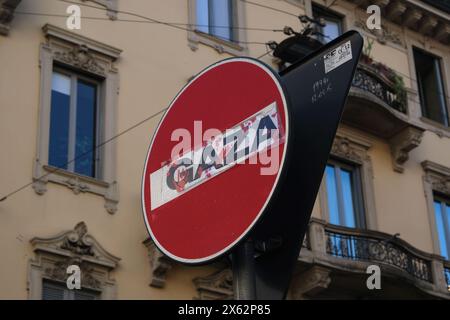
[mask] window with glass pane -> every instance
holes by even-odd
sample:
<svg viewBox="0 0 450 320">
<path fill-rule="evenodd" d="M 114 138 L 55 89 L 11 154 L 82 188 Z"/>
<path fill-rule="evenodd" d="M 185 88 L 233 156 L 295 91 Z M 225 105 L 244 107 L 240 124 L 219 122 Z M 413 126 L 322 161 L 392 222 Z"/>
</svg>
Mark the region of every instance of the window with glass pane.
<svg viewBox="0 0 450 320">
<path fill-rule="evenodd" d="M 319 32 L 318 39 L 323 43 L 327 43 L 336 38 L 342 34 L 342 17 L 327 10 L 317 6 L 313 6 L 313 16 L 315 20 L 320 20 L 326 25 L 323 27 L 319 27 L 317 31 Z"/>
<path fill-rule="evenodd" d="M 84 289 L 75 289 L 71 290 L 64 284 L 48 280 L 44 280 L 42 288 L 42 299 L 45 300 L 95 300 L 100 298 L 100 293 L 92 290 Z"/>
<path fill-rule="evenodd" d="M 448 261 L 450 258 L 450 199 L 447 199 L 439 197 L 435 197 L 434 202 L 434 206 L 436 226 L 437 231 L 440 250 L 441 255 L 445 257 Z"/>
<path fill-rule="evenodd" d="M 325 172 L 325 179 L 327 195 L 329 222 L 333 224 L 351 227 L 364 228 L 365 226 L 364 212 L 360 179 L 358 169 L 352 165 L 342 164 L 333 161 L 327 164 Z"/>
<path fill-rule="evenodd" d="M 224 40 L 234 41 L 233 23 L 233 0 L 196 0 L 196 17 L 197 15 L 196 24 L 197 24 L 196 29 L 205 33 L 213 35 Z"/>
<path fill-rule="evenodd" d="M 54 71 L 52 78 L 51 109 L 50 116 L 49 165 L 92 177 L 96 177 L 97 156 L 95 150 L 98 132 L 98 121 L 97 117 L 98 111 L 98 82 L 79 75 L 62 71 Z"/>
<path fill-rule="evenodd" d="M 413 50 L 415 63 L 417 82 L 421 106 L 423 116 L 449 127 L 449 120 L 446 99 L 440 64 L 441 64 L 440 58 L 438 58 L 419 49 L 415 48 Z"/>
</svg>

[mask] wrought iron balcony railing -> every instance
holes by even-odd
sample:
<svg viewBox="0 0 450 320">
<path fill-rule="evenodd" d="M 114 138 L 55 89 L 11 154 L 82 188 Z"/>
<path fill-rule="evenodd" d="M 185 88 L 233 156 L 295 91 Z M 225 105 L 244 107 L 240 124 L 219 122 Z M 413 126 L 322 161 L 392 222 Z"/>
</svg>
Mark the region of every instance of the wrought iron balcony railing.
<svg viewBox="0 0 450 320">
<path fill-rule="evenodd" d="M 415 255 L 399 245 L 390 241 L 392 239 L 379 239 L 367 237 L 351 235 L 341 234 L 335 232 L 325 231 L 326 237 L 326 247 L 327 253 L 333 256 L 355 260 L 359 260 L 371 262 L 378 262 L 394 266 L 400 268 L 416 278 L 432 283 L 432 278 L 430 268 L 430 262 Z"/>
<path fill-rule="evenodd" d="M 399 83 L 395 83 L 382 73 L 383 72 L 368 64 L 359 62 L 358 66 L 353 79 L 352 86 L 360 89 L 373 95 L 393 109 L 405 114 L 407 110 L 407 98 L 406 91 Z M 393 71 L 386 69 L 389 73 L 394 75 Z"/>
<path fill-rule="evenodd" d="M 450 293 L 450 264 L 449 266 L 444 268 L 444 272 L 447 286 L 447 289 Z"/>
<path fill-rule="evenodd" d="M 345 271 L 352 269 L 357 272 L 365 272 L 368 265 L 375 264 L 381 267 L 385 273 L 398 278 L 404 277 L 409 283 L 414 282 L 416 286 L 433 295 L 449 298 L 450 290 L 450 262 L 437 255 L 421 251 L 395 235 L 392 235 L 377 231 L 351 228 L 329 224 L 322 220 L 312 218 L 305 237 L 300 255 L 300 261 L 307 263 L 313 263 Z"/>
</svg>

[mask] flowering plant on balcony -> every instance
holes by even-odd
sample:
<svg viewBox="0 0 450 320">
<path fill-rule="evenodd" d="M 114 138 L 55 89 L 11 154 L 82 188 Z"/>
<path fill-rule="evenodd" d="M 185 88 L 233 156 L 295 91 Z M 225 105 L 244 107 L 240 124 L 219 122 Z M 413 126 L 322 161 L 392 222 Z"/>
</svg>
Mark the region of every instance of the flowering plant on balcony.
<svg viewBox="0 0 450 320">
<path fill-rule="evenodd" d="M 372 49 L 373 41 L 368 40 L 364 48 L 360 58 L 360 67 L 378 78 L 383 84 L 386 90 L 386 97 L 382 100 L 387 100 L 388 104 L 394 108 L 402 112 L 406 112 L 406 91 L 403 78 L 397 74 L 394 70 L 383 63 L 373 60 L 370 54 Z"/>
</svg>

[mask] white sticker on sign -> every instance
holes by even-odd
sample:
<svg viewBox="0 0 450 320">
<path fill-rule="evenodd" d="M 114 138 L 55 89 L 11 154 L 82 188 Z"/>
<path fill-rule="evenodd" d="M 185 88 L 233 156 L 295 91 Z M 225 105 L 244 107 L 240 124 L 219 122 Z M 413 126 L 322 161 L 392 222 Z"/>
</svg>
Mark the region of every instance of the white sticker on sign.
<svg viewBox="0 0 450 320">
<path fill-rule="evenodd" d="M 260 152 L 274 148 L 281 142 L 279 114 L 275 100 L 269 105 L 231 128 L 224 131 L 222 135 L 218 135 L 197 149 L 186 152 L 184 155 L 172 160 L 150 174 L 151 211 L 176 198 L 188 191 L 238 164 L 245 164 L 245 160 Z"/>
<path fill-rule="evenodd" d="M 352 42 L 348 41 L 347 42 L 336 48 L 331 51 L 325 55 L 324 56 L 324 61 L 325 73 L 327 73 L 333 70 L 346 62 L 351 60 L 352 58 L 352 54 L 351 43 Z"/>
</svg>

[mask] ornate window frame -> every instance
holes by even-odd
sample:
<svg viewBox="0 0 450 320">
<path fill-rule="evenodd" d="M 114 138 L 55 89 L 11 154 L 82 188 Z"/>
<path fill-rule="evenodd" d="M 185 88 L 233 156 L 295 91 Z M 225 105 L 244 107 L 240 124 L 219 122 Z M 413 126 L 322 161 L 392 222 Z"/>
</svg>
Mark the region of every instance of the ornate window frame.
<svg viewBox="0 0 450 320">
<path fill-rule="evenodd" d="M 190 31 L 188 31 L 188 44 L 192 51 L 196 51 L 198 48 L 200 43 L 214 48 L 220 53 L 226 53 L 238 56 L 244 55 L 248 53 L 247 47 L 238 42 L 246 42 L 246 34 L 245 29 L 241 28 L 234 30 L 237 37 L 236 42 L 227 41 L 206 33 L 196 30 L 197 19 L 196 16 L 196 0 L 188 0 L 188 22 Z M 235 23 L 234 27 L 245 27 L 245 2 L 238 0 L 232 0 L 234 8 L 234 19 Z"/>
<path fill-rule="evenodd" d="M 437 230 L 436 229 L 436 224 L 434 206 L 434 199 L 435 193 L 450 197 L 450 168 L 428 160 L 421 162 L 424 173 L 423 178 L 424 190 L 426 201 L 433 246 L 433 252 L 438 255 L 440 255 L 440 249 Z"/>
<path fill-rule="evenodd" d="M 230 267 L 226 267 L 206 276 L 197 277 L 192 280 L 195 288 L 198 294 L 199 295 L 193 299 L 206 300 L 229 300 L 233 299 L 234 295 L 233 288 L 233 273 Z"/>
<path fill-rule="evenodd" d="M 414 56 L 413 52 L 414 46 L 440 58 L 441 65 L 440 66 L 442 78 L 445 94 L 448 96 L 450 92 L 450 60 L 446 52 L 446 46 L 431 39 L 423 41 L 423 37 L 410 30 L 405 30 L 406 41 L 408 61 L 411 88 L 410 93 L 410 98 L 408 102 L 411 120 L 420 127 L 435 133 L 440 137 L 445 137 L 450 138 L 450 127 L 447 127 L 438 122 L 423 116 L 419 97 Z M 446 99 L 447 112 L 450 112 L 450 103 L 449 99 Z"/>
<path fill-rule="evenodd" d="M 66 272 L 68 265 L 79 265 L 81 272 L 81 287 L 99 292 L 101 299 L 116 299 L 116 282 L 111 276 L 111 271 L 117 268 L 120 259 L 106 251 L 88 232 L 85 222 L 79 222 L 74 229 L 49 238 L 42 238 L 36 237 L 30 240 L 35 254 L 35 258 L 29 260 L 28 279 L 28 298 L 33 300 L 42 299 L 42 285 L 44 279 L 65 283 L 68 276 Z"/>
<path fill-rule="evenodd" d="M 116 180 L 116 141 L 111 141 L 98 148 L 102 159 L 101 169 L 101 179 L 92 178 L 49 166 L 48 159 L 51 96 L 52 74 L 55 63 L 99 77 L 103 80 L 100 86 L 102 118 L 103 127 L 100 134 L 100 141 L 107 141 L 115 136 L 116 132 L 118 92 L 119 90 L 119 78 L 118 71 L 115 66 L 115 62 L 119 57 L 121 50 L 47 23 L 43 28 L 46 41 L 40 45 L 40 89 L 39 118 L 36 157 L 34 162 L 33 179 L 33 188 L 37 194 L 42 195 L 47 191 L 47 183 L 52 182 L 66 186 L 76 194 L 87 192 L 105 197 L 105 209 L 112 214 L 116 212 L 119 199 L 118 184 Z"/>
<path fill-rule="evenodd" d="M 374 176 L 371 158 L 368 154 L 368 150 L 372 147 L 372 143 L 365 138 L 349 130 L 340 127 L 334 140 L 331 152 L 331 156 L 359 166 L 360 168 L 360 173 L 362 192 L 362 196 L 364 203 L 364 210 L 366 226 L 366 229 L 377 230 L 377 220 L 375 200 L 373 180 Z M 328 211 L 328 207 L 327 194 L 325 182 L 325 177 L 323 177 L 319 192 L 319 202 L 321 210 L 322 219 L 329 222 Z"/>
</svg>

